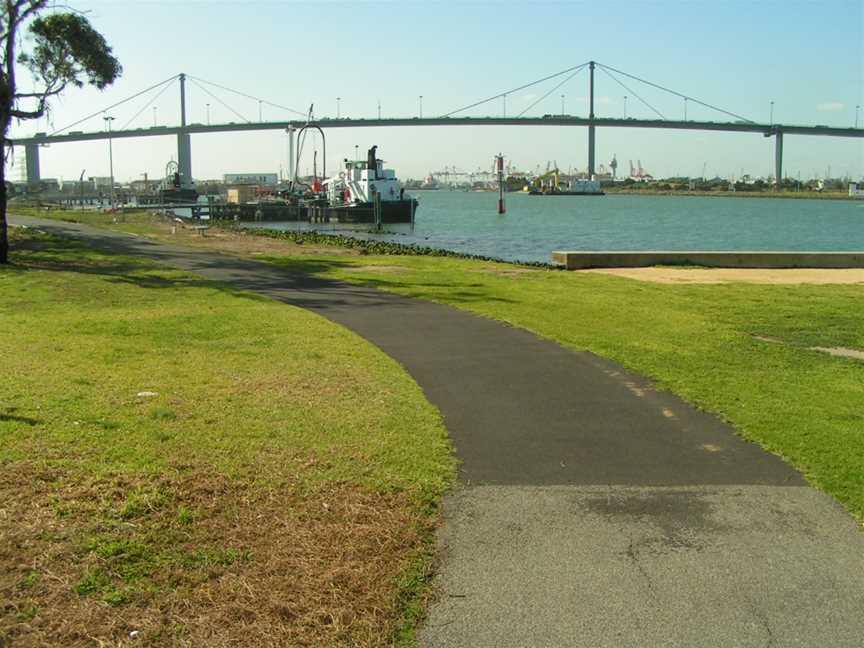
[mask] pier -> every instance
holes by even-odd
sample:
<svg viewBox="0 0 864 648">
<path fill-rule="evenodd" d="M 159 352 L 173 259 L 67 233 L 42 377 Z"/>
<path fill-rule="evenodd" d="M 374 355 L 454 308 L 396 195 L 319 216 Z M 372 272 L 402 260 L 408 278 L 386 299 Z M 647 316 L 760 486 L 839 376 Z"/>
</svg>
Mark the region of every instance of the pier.
<svg viewBox="0 0 864 648">
<path fill-rule="evenodd" d="M 556 251 L 552 253 L 552 261 L 568 270 L 596 268 L 625 268 L 646 267 L 662 265 L 715 267 L 720 268 L 754 268 L 771 269 L 794 268 L 864 268 L 864 251 L 856 252 L 789 252 L 767 251 Z"/>
</svg>

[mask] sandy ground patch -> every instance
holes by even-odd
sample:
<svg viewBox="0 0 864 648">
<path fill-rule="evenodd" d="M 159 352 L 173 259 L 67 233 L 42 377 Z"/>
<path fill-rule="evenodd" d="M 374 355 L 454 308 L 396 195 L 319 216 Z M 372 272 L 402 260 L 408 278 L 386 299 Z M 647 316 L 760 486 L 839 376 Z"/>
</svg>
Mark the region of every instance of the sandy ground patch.
<svg viewBox="0 0 864 648">
<path fill-rule="evenodd" d="M 839 284 L 864 284 L 864 269 L 859 268 L 847 269 L 802 269 L 706 268 L 646 267 L 642 268 L 602 268 L 577 271 L 581 272 L 607 274 L 644 281 L 667 284 L 714 284 L 729 283 L 778 284 L 812 284 L 816 285 Z"/>
</svg>

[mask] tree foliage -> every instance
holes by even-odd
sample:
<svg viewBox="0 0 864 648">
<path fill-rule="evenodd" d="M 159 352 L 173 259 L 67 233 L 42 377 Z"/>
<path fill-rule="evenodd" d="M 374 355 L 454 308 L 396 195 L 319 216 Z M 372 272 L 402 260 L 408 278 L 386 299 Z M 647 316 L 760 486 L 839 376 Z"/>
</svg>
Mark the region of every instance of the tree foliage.
<svg viewBox="0 0 864 648">
<path fill-rule="evenodd" d="M 9 151 L 8 132 L 13 119 L 38 119 L 46 113 L 51 98 L 61 93 L 69 86 L 82 87 L 85 83 L 102 90 L 120 76 L 122 69 L 103 36 L 95 30 L 85 16 L 79 12 L 53 9 L 49 0 L 0 0 L 0 106 L 0 143 L 3 153 L 3 159 L 0 164 L 0 263 L 8 262 L 8 246 L 6 216 L 7 195 L 5 181 L 5 164 Z M 18 92 L 17 77 L 19 72 L 28 72 L 34 87 L 27 92 Z M 26 27 L 28 49 L 18 51 Z"/>
</svg>

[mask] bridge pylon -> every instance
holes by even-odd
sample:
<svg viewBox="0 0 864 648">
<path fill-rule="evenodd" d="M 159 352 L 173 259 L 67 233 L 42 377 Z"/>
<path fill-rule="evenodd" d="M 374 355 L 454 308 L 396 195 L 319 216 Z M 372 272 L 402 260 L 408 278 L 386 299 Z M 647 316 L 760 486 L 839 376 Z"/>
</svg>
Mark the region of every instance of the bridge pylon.
<svg viewBox="0 0 864 648">
<path fill-rule="evenodd" d="M 194 184 L 191 167 L 191 140 L 189 132 L 186 129 L 186 106 L 185 87 L 186 75 L 182 72 L 179 76 L 180 86 L 180 96 L 181 116 L 180 131 L 177 135 L 177 155 L 181 188 L 184 189 L 189 189 L 193 188 Z"/>
<path fill-rule="evenodd" d="M 40 171 L 39 148 L 39 144 L 33 143 L 26 143 L 25 148 L 26 180 L 28 188 L 35 189 L 39 187 L 41 180 Z"/>
<path fill-rule="evenodd" d="M 781 191 L 782 187 L 783 169 L 783 129 L 777 124 L 771 131 L 764 133 L 764 137 L 775 136 L 775 162 L 774 166 L 775 178 L 775 191 Z"/>
</svg>

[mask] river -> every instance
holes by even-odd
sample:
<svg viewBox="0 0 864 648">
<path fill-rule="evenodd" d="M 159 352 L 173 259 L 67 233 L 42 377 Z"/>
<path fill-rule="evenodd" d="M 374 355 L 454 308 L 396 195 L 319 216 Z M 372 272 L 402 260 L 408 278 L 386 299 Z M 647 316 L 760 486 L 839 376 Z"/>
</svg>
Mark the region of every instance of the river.
<svg viewBox="0 0 864 648">
<path fill-rule="evenodd" d="M 533 196 L 522 194 L 506 194 L 507 214 L 497 215 L 497 193 L 434 191 L 412 192 L 420 201 L 413 232 L 409 226 L 390 226 L 387 233 L 377 234 L 354 230 L 354 236 L 427 246 L 515 261 L 549 262 L 552 250 L 597 250 L 838 251 L 864 251 L 864 201 L 803 200 L 776 198 L 764 198 L 610 195 L 600 197 L 570 196 Z M 277 229 L 309 229 L 309 224 L 287 223 L 246 224 L 251 227 L 261 226 Z M 315 224 L 315 230 L 348 233 L 347 226 Z"/>
</svg>

